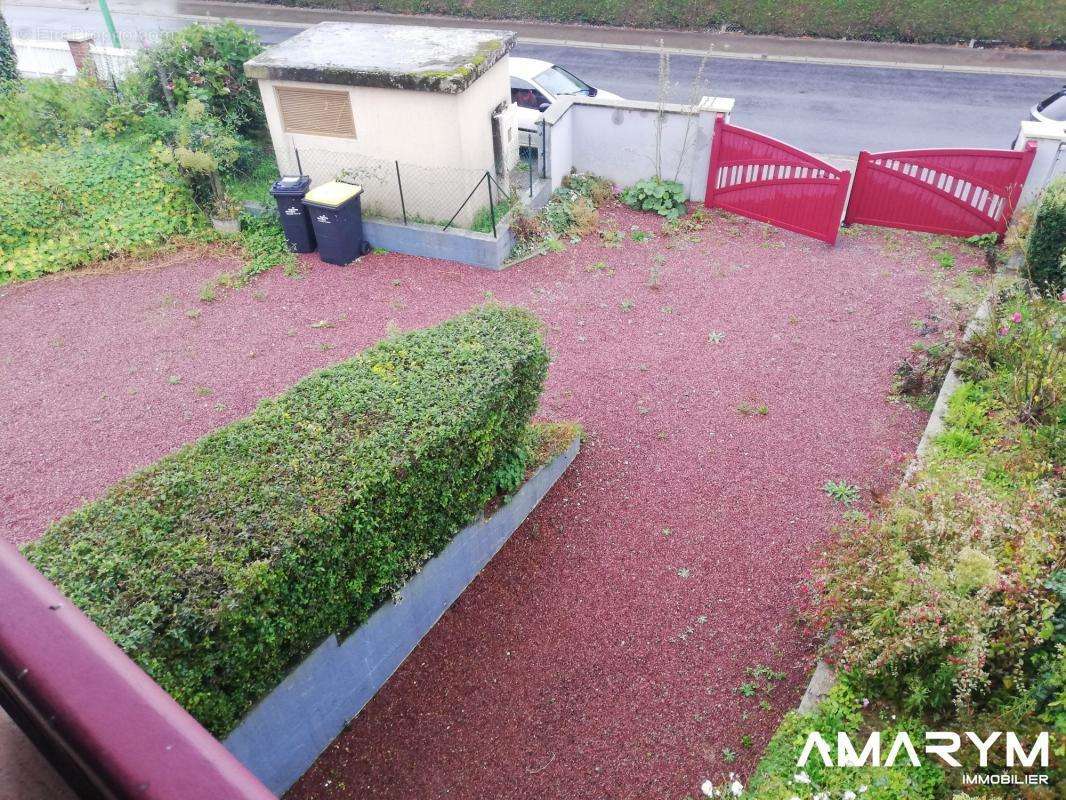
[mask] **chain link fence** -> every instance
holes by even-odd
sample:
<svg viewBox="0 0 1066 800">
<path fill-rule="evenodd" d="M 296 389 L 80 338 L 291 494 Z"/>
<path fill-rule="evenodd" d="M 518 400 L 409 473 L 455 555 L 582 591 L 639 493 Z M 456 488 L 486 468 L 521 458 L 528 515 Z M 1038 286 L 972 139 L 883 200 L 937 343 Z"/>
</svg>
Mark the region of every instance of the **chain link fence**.
<svg viewBox="0 0 1066 800">
<path fill-rule="evenodd" d="M 363 188 L 362 205 L 364 216 L 402 222 L 434 225 L 444 229 L 457 227 L 493 234 L 511 206 L 535 195 L 545 177 L 545 155 L 542 148 L 543 134 L 519 131 L 510 138 L 503 162 L 503 175 L 493 165 L 481 170 L 444 165 L 430 166 L 376 158 L 353 152 L 305 146 L 293 147 L 285 159 L 283 172 L 309 174 L 313 187 L 334 179 L 357 184 Z"/>
</svg>

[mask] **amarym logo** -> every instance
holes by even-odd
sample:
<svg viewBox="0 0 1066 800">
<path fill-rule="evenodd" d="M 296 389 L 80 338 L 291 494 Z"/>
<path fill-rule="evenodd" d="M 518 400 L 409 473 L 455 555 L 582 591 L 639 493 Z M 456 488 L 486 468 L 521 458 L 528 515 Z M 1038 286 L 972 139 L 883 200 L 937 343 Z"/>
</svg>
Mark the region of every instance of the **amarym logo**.
<svg viewBox="0 0 1066 800">
<path fill-rule="evenodd" d="M 796 765 L 804 767 L 816 751 L 825 766 L 848 767 L 875 766 L 891 767 L 902 759 L 916 767 L 922 764 L 917 748 L 907 732 L 899 732 L 895 736 L 882 760 L 882 733 L 871 732 L 860 750 L 856 749 L 849 735 L 843 731 L 837 734 L 835 760 L 830 745 L 820 733 L 811 731 Z M 1015 733 L 994 731 L 984 738 L 971 731 L 964 732 L 967 745 L 976 748 L 979 765 L 983 768 L 989 766 L 989 754 L 998 742 L 1003 748 L 1003 763 L 1009 768 L 1048 767 L 1050 755 L 1050 734 L 1042 731 L 1028 750 Z M 934 755 L 949 767 L 956 768 L 963 766 L 954 754 L 960 751 L 964 743 L 963 737 L 954 732 L 933 731 L 925 733 L 922 751 L 927 755 Z M 965 782 L 991 784 L 1047 784 L 1048 775 L 1015 775 L 1009 774 L 965 775 Z"/>
</svg>

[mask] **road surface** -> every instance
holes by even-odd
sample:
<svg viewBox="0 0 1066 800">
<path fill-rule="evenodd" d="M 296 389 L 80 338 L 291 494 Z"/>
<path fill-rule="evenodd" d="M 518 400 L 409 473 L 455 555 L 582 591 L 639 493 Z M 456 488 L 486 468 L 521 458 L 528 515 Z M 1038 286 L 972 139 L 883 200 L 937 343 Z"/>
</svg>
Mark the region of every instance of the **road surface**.
<svg viewBox="0 0 1066 800">
<path fill-rule="evenodd" d="M 704 89 L 698 93 L 736 97 L 734 122 L 821 154 L 854 155 L 859 149 L 874 150 L 928 147 L 1007 147 L 1032 104 L 1056 91 L 1063 80 L 1047 77 L 712 58 L 707 63 Z M 519 42 L 514 55 L 546 59 L 563 65 L 587 81 L 633 99 L 655 100 L 659 88 L 657 53 L 525 43 Z M 100 42 L 107 42 L 97 4 L 87 2 L 80 8 L 4 3 L 3 12 L 17 38 L 57 38 L 74 29 L 95 31 Z M 146 4 L 141 12 L 116 11 L 113 17 L 125 41 L 132 45 L 156 40 L 161 33 L 191 24 L 190 20 L 169 14 L 170 5 Z M 687 101 L 702 59 L 690 55 L 671 56 L 671 100 Z M 267 43 L 275 43 L 295 34 L 304 24 L 293 22 L 244 22 Z M 252 5 L 239 9 L 245 21 L 262 12 Z"/>
</svg>

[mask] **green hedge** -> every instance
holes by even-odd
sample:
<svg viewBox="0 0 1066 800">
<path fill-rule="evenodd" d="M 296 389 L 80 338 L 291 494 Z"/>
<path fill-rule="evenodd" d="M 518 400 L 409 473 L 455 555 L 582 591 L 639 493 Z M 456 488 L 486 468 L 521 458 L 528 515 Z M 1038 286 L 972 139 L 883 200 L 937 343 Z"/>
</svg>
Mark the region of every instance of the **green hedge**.
<svg viewBox="0 0 1066 800">
<path fill-rule="evenodd" d="M 265 401 L 248 417 L 223 428 L 116 484 L 105 496 L 61 520 L 25 550 L 26 556 L 208 729 L 224 736 L 251 706 L 279 683 L 285 672 L 329 634 L 354 629 L 499 492 L 520 483 L 530 447 L 529 425 L 545 378 L 548 360 L 537 319 L 526 310 L 485 306 L 435 327 L 386 339 L 349 360 L 309 376 L 283 394 Z"/>
<path fill-rule="evenodd" d="M 172 236 L 190 233 L 203 223 L 185 183 L 171 170 L 142 148 L 111 142 L 91 142 L 67 148 L 49 148 L 0 156 L 0 171 L 6 186 L 0 223 L 0 283 L 31 279 L 46 273 L 63 271 L 120 254 L 148 250 L 165 242 Z"/>
<path fill-rule="evenodd" d="M 1059 294 L 1066 285 L 1066 177 L 1055 181 L 1047 187 L 1040 202 L 1027 241 L 1025 253 L 1025 268 L 1027 278 L 1041 291 Z"/>
<path fill-rule="evenodd" d="M 1001 3 L 981 0 L 749 0 L 377 0 L 243 0 L 278 5 L 410 13 L 427 13 L 495 19 L 523 19 L 658 28 L 704 29 L 730 23 L 750 33 L 917 42 L 958 42 L 973 38 L 1000 41 L 1019 46 L 1045 46 L 1062 41 L 1066 25 L 1066 4 L 1039 0 L 1007 0 Z"/>
</svg>

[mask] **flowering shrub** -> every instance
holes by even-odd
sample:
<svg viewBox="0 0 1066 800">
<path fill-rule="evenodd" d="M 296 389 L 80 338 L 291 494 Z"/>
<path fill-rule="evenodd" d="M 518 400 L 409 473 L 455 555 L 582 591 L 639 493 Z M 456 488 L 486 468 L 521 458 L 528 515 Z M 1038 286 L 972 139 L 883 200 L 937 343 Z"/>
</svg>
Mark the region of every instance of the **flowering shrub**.
<svg viewBox="0 0 1066 800">
<path fill-rule="evenodd" d="M 977 339 L 963 375 L 968 379 L 950 400 L 944 432 L 936 440 L 932 456 L 915 483 L 901 488 L 877 517 L 860 522 L 829 550 L 816 585 L 816 619 L 839 635 L 833 651 L 842 668 L 865 693 L 893 701 L 912 713 L 976 711 L 1013 703 L 1034 670 L 1033 657 L 1037 651 L 1054 660 L 1047 647 L 1055 631 L 1050 623 L 1063 599 L 1048 582 L 1066 553 L 1061 531 L 1066 527 L 1066 511 L 1056 497 L 1063 473 L 1063 436 L 1060 422 L 1064 414 L 1063 303 L 1045 298 L 1010 297 L 998 310 L 989 331 Z"/>
</svg>

